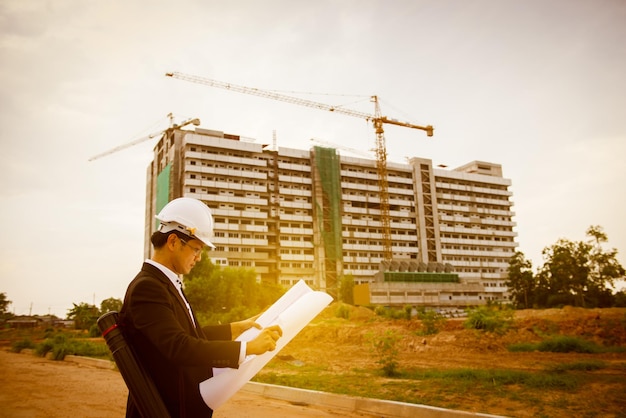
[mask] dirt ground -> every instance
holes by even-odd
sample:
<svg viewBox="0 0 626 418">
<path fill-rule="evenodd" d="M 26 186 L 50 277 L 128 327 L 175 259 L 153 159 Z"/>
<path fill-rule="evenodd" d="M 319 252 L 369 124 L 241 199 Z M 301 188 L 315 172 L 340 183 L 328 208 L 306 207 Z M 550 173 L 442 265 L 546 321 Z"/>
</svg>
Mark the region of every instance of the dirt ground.
<svg viewBox="0 0 626 418">
<path fill-rule="evenodd" d="M 324 363 L 323 372 L 347 376 L 356 370 L 372 369 L 380 358 L 373 352 L 370 337 L 390 331 L 401 337 L 398 343 L 398 369 L 453 370 L 469 369 L 526 371 L 541 372 L 565 365 L 574 364 L 603 363 L 604 369 L 590 372 L 567 372 L 578 377 L 582 382 L 577 390 L 530 389 L 510 385 L 498 390 L 507 392 L 498 396 L 481 395 L 471 389 L 442 399 L 435 386 L 425 382 L 417 388 L 419 397 L 428 400 L 415 402 L 446 408 L 519 418 L 542 417 L 626 417 L 626 349 L 626 308 L 588 309 L 567 307 L 560 309 L 515 311 L 513 326 L 501 335 L 463 328 L 464 318 L 448 319 L 438 334 L 420 337 L 421 322 L 416 320 L 382 321 L 366 308 L 352 308 L 348 320 L 337 318 L 332 304 L 284 348 L 280 357 L 306 364 Z M 506 348 L 512 343 L 537 343 L 554 335 L 572 336 L 607 347 L 622 347 L 621 351 L 594 353 L 511 352 Z M 280 360 L 275 359 L 259 373 L 288 373 L 289 369 L 278 364 Z M 369 377 L 369 384 L 384 388 L 393 381 L 380 377 Z M 393 400 L 399 391 L 396 385 L 380 398 Z"/>
<path fill-rule="evenodd" d="M 569 308 L 540 311 L 519 311 L 515 313 L 515 326 L 503 335 L 492 334 L 463 329 L 463 319 L 450 319 L 436 335 L 420 336 L 420 321 L 382 321 L 366 308 L 352 308 L 349 319 L 337 318 L 332 304 L 284 348 L 282 352 L 259 373 L 285 374 L 294 372 L 290 364 L 323 365 L 323 372 L 341 376 L 357 369 L 371 369 L 376 367 L 376 357 L 367 339 L 373 334 L 392 330 L 403 337 L 398 344 L 400 369 L 419 368 L 439 370 L 469 368 L 475 369 L 542 370 L 558 365 L 589 361 L 600 361 L 607 365 L 602 371 L 583 372 L 582 376 L 607 376 L 606 380 L 596 379 L 593 384 L 586 384 L 577 392 L 560 391 L 556 395 L 551 391 L 532 393 L 532 402 L 512 396 L 488 397 L 472 396 L 472 392 L 462 393 L 450 400 L 454 409 L 514 417 L 626 417 L 626 351 L 595 354 L 532 352 L 514 353 L 507 350 L 509 343 L 538 342 L 548 335 L 578 336 L 605 346 L 626 347 L 626 309 L 589 310 Z M 0 417 L 123 417 L 127 390 L 119 372 L 40 358 L 33 355 L 9 353 L 6 346 L 0 349 Z M 325 408 L 307 407 L 283 401 L 265 399 L 249 393 L 240 392 L 214 413 L 215 418 L 324 417 L 368 417 Z M 382 377 L 367 384 L 385 386 L 387 382 Z M 436 390 L 426 384 L 419 390 L 425 393 Z M 517 389 L 513 386 L 506 390 L 514 393 Z M 391 392 L 385 399 L 394 399 Z"/>
<path fill-rule="evenodd" d="M 69 417 L 94 418 L 117 418 L 125 416 L 125 403 L 128 391 L 118 371 L 86 366 L 67 361 L 54 361 L 28 354 L 17 354 L 0 349 L 0 418 L 65 418 Z M 285 401 L 264 398 L 253 394 L 241 391 L 235 395 L 214 413 L 214 418 L 275 418 L 279 416 L 298 418 L 330 418 L 335 417 L 368 418 L 373 416 L 339 411 L 333 411 L 328 408 L 311 406 L 295 405 Z"/>
</svg>

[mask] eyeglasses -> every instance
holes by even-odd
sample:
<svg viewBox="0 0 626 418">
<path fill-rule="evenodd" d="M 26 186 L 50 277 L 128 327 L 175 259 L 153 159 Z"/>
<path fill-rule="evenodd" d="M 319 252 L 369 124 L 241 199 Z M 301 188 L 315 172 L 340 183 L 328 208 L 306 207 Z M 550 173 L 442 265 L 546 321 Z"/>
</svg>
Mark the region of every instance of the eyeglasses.
<svg viewBox="0 0 626 418">
<path fill-rule="evenodd" d="M 194 256 L 197 257 L 201 255 L 203 250 L 203 248 L 196 248 L 190 245 L 189 245 L 187 241 L 180 238 L 179 238 L 180 240 L 183 244 L 188 246 L 194 252 Z"/>
</svg>

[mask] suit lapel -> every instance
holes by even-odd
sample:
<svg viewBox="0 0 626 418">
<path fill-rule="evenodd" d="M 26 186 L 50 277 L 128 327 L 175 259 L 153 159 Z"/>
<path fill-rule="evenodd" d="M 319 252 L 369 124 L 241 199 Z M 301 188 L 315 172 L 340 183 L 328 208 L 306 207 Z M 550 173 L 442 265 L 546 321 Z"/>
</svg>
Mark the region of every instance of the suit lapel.
<svg viewBox="0 0 626 418">
<path fill-rule="evenodd" d="M 158 268 L 148 263 L 144 263 L 144 268 L 149 269 L 153 276 L 160 280 L 167 289 L 171 297 L 178 302 L 180 308 L 188 321 L 189 329 L 194 331 L 195 334 L 198 338 L 202 333 L 200 328 L 199 328 L 197 319 L 193 313 L 193 319 L 185 302 L 175 286 L 163 272 Z M 180 314 L 177 313 L 177 317 L 180 318 Z"/>
</svg>

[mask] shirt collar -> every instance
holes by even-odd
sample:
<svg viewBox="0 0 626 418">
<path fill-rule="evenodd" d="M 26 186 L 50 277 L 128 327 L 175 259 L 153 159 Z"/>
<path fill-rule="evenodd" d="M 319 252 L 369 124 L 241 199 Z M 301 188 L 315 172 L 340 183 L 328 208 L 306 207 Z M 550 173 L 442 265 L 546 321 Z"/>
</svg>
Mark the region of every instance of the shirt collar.
<svg viewBox="0 0 626 418">
<path fill-rule="evenodd" d="M 177 289 L 182 289 L 182 282 L 177 274 L 168 268 L 161 264 L 151 259 L 146 259 L 145 262 L 152 265 L 156 267 L 163 272 Z"/>
</svg>

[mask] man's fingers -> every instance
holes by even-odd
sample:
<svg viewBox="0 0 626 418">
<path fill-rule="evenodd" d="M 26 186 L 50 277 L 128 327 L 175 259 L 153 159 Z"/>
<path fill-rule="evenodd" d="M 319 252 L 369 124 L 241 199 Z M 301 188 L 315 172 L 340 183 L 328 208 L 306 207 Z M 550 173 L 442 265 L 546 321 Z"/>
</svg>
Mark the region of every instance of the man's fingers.
<svg viewBox="0 0 626 418">
<path fill-rule="evenodd" d="M 282 336 L 283 333 L 282 330 L 279 325 L 274 325 L 267 328 L 266 329 L 277 333 L 279 337 Z"/>
</svg>

